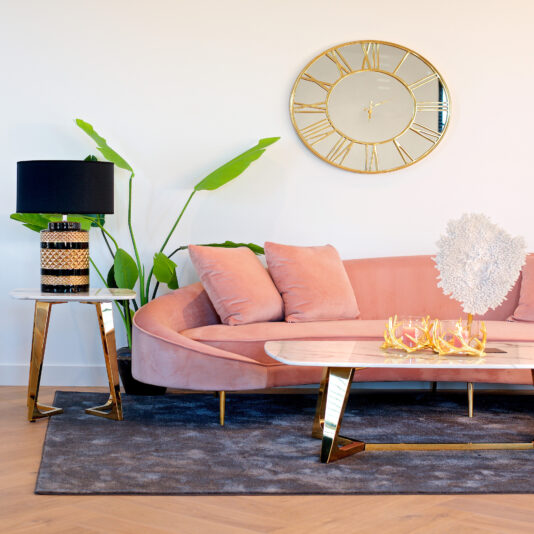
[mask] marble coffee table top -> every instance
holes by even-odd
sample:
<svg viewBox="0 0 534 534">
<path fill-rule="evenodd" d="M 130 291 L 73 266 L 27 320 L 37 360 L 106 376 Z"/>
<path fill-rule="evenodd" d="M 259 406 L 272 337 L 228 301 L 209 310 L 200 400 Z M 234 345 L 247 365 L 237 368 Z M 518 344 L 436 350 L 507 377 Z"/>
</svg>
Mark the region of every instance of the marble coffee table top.
<svg viewBox="0 0 534 534">
<path fill-rule="evenodd" d="M 130 300 L 136 298 L 136 292 L 130 289 L 112 288 L 100 288 L 92 289 L 92 287 L 89 291 L 76 293 L 53 293 L 43 292 L 39 289 L 16 289 L 10 292 L 10 296 L 15 299 L 26 300 L 34 300 L 46 302 L 65 302 L 69 301 L 78 302 L 106 302 L 120 300 Z"/>
<path fill-rule="evenodd" d="M 440 356 L 430 351 L 422 351 L 409 354 L 396 350 L 380 349 L 381 341 L 270 341 L 265 344 L 265 352 L 276 360 L 289 365 L 304 366 L 382 368 L 398 368 L 477 369 L 534 369 L 534 342 L 502 342 L 488 343 L 486 349 L 488 353 L 481 357 L 458 355 Z"/>
</svg>

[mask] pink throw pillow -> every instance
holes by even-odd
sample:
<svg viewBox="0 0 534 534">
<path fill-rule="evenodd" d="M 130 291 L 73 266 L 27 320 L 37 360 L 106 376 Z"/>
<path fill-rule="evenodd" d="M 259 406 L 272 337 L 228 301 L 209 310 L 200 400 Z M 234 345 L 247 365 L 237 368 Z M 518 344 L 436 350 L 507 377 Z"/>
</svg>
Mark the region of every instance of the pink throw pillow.
<svg viewBox="0 0 534 534">
<path fill-rule="evenodd" d="M 282 295 L 287 322 L 302 322 L 355 319 L 360 315 L 355 295 L 342 261 L 336 249 L 332 245 L 309 247 L 290 246 L 267 242 L 264 246 L 269 271 L 276 286 Z"/>
<path fill-rule="evenodd" d="M 259 322 L 283 320 L 284 315 L 282 299 L 267 271 L 252 251 L 245 247 L 231 249 L 227 248 L 190 245 L 189 250 L 191 260 L 212 303 L 222 322 L 228 325 L 238 325 Z"/>
<path fill-rule="evenodd" d="M 521 274 L 521 281 L 519 301 L 518 305 L 513 314 L 512 318 L 513 320 L 534 322 L 534 254 L 528 254 L 526 260 L 526 264 L 523 266 Z"/>
</svg>

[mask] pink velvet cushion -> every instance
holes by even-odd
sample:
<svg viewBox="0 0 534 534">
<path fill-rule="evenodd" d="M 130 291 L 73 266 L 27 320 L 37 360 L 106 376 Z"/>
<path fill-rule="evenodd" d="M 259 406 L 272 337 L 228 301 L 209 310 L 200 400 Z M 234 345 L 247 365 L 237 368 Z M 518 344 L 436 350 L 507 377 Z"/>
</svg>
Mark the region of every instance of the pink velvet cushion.
<svg viewBox="0 0 534 534">
<path fill-rule="evenodd" d="M 264 246 L 268 267 L 273 280 L 282 295 L 285 309 L 285 318 L 287 322 L 302 322 L 356 319 L 359 315 L 358 305 L 346 271 L 336 249 L 331 245 L 311 247 L 303 247 L 283 245 L 270 242 L 266 242 Z"/>
<path fill-rule="evenodd" d="M 225 248 L 190 245 L 189 251 L 192 262 L 213 305 L 222 322 L 228 325 L 239 325 L 257 322 L 272 321 L 281 321 L 284 315 L 282 299 L 265 268 L 251 250 L 245 247 L 230 249 Z"/>
<path fill-rule="evenodd" d="M 534 322 L 534 254 L 529 254 L 526 259 L 526 263 L 523 267 L 521 275 L 521 281 L 519 301 L 518 305 L 513 314 L 513 320 Z"/>
</svg>

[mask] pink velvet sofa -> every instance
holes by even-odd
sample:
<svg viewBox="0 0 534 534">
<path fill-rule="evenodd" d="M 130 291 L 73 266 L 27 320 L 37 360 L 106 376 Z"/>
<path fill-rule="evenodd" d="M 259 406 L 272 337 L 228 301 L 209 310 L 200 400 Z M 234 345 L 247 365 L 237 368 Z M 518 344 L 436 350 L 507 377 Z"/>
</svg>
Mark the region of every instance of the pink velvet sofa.
<svg viewBox="0 0 534 534">
<path fill-rule="evenodd" d="M 412 256 L 351 260 L 343 261 L 361 312 L 357 320 L 329 321 L 303 323 L 268 322 L 234 326 L 222 325 L 201 284 L 196 283 L 155 299 L 140 309 L 134 316 L 132 368 L 134 377 L 146 383 L 182 389 L 225 391 L 255 389 L 316 383 L 320 381 L 321 369 L 283 365 L 264 353 L 264 342 L 271 340 L 329 340 L 382 339 L 386 319 L 393 315 L 430 316 L 434 318 L 455 319 L 465 316 L 458 303 L 445 296 L 437 285 L 437 270 L 430 256 Z M 447 381 L 532 384 L 532 376 L 529 370 L 473 370 L 465 371 L 425 369 L 368 369 L 355 374 L 355 381 Z M 499 308 L 484 314 L 489 341 L 534 341 L 534 323 L 512 321 L 508 320 L 518 305 L 521 277 Z"/>
</svg>

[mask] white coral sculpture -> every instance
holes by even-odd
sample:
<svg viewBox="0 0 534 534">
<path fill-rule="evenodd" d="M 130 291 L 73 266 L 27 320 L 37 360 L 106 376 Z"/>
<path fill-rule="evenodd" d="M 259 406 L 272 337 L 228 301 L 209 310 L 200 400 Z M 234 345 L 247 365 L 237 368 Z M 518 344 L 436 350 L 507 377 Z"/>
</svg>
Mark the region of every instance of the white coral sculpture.
<svg viewBox="0 0 534 534">
<path fill-rule="evenodd" d="M 445 235 L 441 236 L 437 243 L 438 252 L 434 260 L 440 273 L 438 286 L 442 288 L 444 293 L 462 304 L 463 310 L 469 314 L 483 314 L 489 309 L 494 309 L 501 304 L 517 279 L 526 260 L 525 243 L 523 237 L 512 237 L 505 231 L 490 221 L 488 217 L 482 214 L 464 214 L 460 219 L 448 221 Z"/>
</svg>

